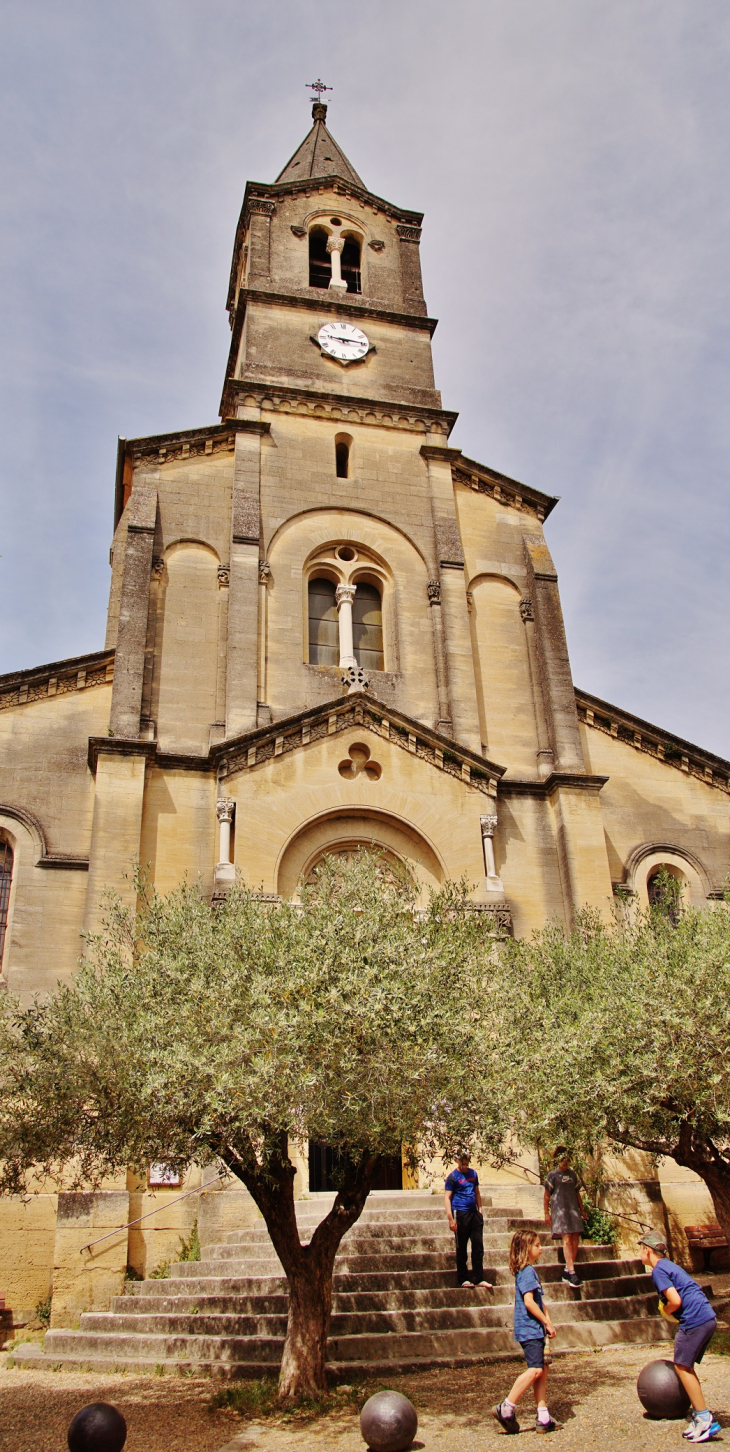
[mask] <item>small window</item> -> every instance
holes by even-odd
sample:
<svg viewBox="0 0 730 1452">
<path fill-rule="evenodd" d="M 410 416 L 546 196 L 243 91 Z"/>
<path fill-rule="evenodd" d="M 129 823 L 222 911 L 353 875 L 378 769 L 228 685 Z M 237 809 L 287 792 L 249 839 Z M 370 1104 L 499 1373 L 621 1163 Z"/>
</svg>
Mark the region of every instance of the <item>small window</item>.
<svg viewBox="0 0 730 1452">
<path fill-rule="evenodd" d="M 323 228 L 313 228 L 309 235 L 309 287 L 328 289 L 331 278 L 331 258 L 327 250 L 327 243 L 328 237 Z"/>
<path fill-rule="evenodd" d="M 353 604 L 353 649 L 358 664 L 367 670 L 383 671 L 384 667 L 381 595 L 376 587 L 365 583 L 358 583 Z"/>
<path fill-rule="evenodd" d="M 337 434 L 335 440 L 336 476 L 340 478 L 349 478 L 350 452 L 352 441 L 351 437 L 346 434 Z"/>
<path fill-rule="evenodd" d="M 9 905 L 13 866 L 13 853 L 10 844 L 4 840 L 0 840 L 0 968 L 2 965 L 3 955 L 8 919 Z"/>
<path fill-rule="evenodd" d="M 332 581 L 324 578 L 310 580 L 308 590 L 309 616 L 309 663 L 314 665 L 337 666 L 340 658 L 338 616 L 335 594 L 336 586 Z"/>
<path fill-rule="evenodd" d="M 361 258 L 360 243 L 355 237 L 349 236 L 344 239 L 343 250 L 341 256 L 341 277 L 346 282 L 348 292 L 361 294 Z"/>
</svg>

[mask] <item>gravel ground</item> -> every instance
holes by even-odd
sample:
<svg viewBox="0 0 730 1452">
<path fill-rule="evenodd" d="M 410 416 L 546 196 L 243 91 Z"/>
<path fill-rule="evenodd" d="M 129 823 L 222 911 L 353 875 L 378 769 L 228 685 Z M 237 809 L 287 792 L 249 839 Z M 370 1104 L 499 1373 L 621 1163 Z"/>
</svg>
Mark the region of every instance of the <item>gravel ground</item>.
<svg viewBox="0 0 730 1452">
<path fill-rule="evenodd" d="M 212 1381 L 6 1369 L 0 1371 L 0 1452 L 66 1452 L 66 1427 L 81 1405 L 103 1399 L 117 1405 L 127 1420 L 129 1430 L 125 1452 L 265 1452 L 364 1452 L 356 1411 L 336 1412 L 309 1422 L 243 1421 L 226 1410 L 209 1411 Z M 645 1418 L 635 1393 L 636 1374 L 658 1349 L 651 1347 L 615 1347 L 592 1353 L 557 1358 L 551 1373 L 548 1404 L 561 1425 L 555 1439 L 564 1452 L 682 1452 L 681 1422 L 653 1422 Z M 508 1363 L 395 1377 L 390 1384 L 413 1399 L 420 1415 L 416 1447 L 436 1452 L 475 1452 L 495 1446 L 502 1434 L 489 1415 L 489 1408 L 509 1387 L 520 1364 Z M 717 1442 L 730 1442 L 730 1357 L 707 1353 L 701 1373 L 708 1400 L 726 1430 Z M 525 1434 L 534 1439 L 534 1402 L 524 1399 L 522 1419 Z"/>
</svg>

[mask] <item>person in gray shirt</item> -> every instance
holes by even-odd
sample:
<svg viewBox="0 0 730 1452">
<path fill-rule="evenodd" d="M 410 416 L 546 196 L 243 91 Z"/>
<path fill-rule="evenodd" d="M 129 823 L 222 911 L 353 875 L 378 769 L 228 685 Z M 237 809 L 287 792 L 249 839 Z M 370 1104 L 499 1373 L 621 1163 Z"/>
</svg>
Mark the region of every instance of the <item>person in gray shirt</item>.
<svg viewBox="0 0 730 1452">
<path fill-rule="evenodd" d="M 554 1168 L 547 1176 L 544 1183 L 544 1217 L 550 1222 L 553 1239 L 562 1239 L 565 1261 L 565 1268 L 561 1279 L 574 1287 L 579 1287 L 580 1281 L 575 1269 L 575 1258 L 585 1225 L 586 1214 L 581 1197 L 582 1183 L 570 1164 L 570 1151 L 562 1146 L 555 1150 L 553 1158 Z"/>
</svg>

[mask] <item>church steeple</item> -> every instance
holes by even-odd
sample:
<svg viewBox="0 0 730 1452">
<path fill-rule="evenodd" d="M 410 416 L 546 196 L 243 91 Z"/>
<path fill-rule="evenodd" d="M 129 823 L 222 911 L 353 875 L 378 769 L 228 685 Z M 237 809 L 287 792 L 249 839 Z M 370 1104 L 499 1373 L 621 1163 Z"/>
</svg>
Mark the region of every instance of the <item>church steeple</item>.
<svg viewBox="0 0 730 1452">
<path fill-rule="evenodd" d="M 326 125 L 327 106 L 320 101 L 315 101 L 312 108 L 313 125 L 311 130 L 277 177 L 275 184 L 306 180 L 311 178 L 330 177 L 335 176 L 360 187 L 365 187 L 363 182 L 334 139 Z"/>
</svg>

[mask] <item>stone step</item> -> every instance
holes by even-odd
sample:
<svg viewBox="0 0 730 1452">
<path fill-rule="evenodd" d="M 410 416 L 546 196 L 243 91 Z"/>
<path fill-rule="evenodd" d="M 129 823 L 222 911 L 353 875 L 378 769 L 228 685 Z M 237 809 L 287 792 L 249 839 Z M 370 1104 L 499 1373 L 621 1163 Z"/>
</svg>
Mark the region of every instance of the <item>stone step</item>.
<svg viewBox="0 0 730 1452">
<path fill-rule="evenodd" d="M 81 1318 L 80 1330 L 85 1333 L 146 1336 L 163 1335 L 167 1337 L 190 1336 L 279 1338 L 283 1345 L 287 1321 L 286 1313 L 250 1315 L 200 1312 L 196 1314 L 182 1312 L 139 1315 L 108 1313 L 85 1313 Z M 388 1335 L 431 1331 L 507 1327 L 512 1326 L 512 1304 L 488 1304 L 486 1297 L 482 1306 L 426 1307 L 419 1309 L 335 1311 L 331 1317 L 330 1340 L 361 1334 Z M 552 1302 L 551 1312 L 556 1326 L 587 1320 L 609 1320 L 652 1315 L 657 1297 L 648 1293 L 642 1296 L 573 1302 Z"/>
<path fill-rule="evenodd" d="M 454 1236 L 445 1225 L 442 1233 L 412 1237 L 345 1237 L 341 1243 L 338 1258 L 355 1254 L 373 1256 L 383 1254 L 405 1256 L 424 1253 L 454 1254 Z M 264 1258 L 268 1254 L 275 1255 L 272 1245 L 261 1241 L 250 1244 L 243 1243 L 208 1246 L 205 1253 L 205 1263 Z M 504 1244 L 504 1236 L 485 1234 L 483 1238 L 484 1248 L 507 1254 Z M 552 1248 L 547 1241 L 546 1250 Z"/>
<path fill-rule="evenodd" d="M 401 1288 L 376 1291 L 335 1292 L 332 1306 L 336 1313 L 479 1307 L 483 1305 L 513 1307 L 513 1283 L 498 1284 L 493 1291 L 448 1286 L 414 1290 L 405 1277 Z M 161 1293 L 142 1296 L 120 1296 L 113 1299 L 111 1311 L 124 1316 L 169 1315 L 178 1314 L 287 1315 L 288 1296 L 285 1286 L 280 1292 L 165 1295 Z M 646 1274 L 609 1277 L 584 1282 L 579 1292 L 560 1280 L 549 1288 L 549 1303 L 564 1302 L 571 1304 L 583 1301 L 650 1295 Z"/>
<path fill-rule="evenodd" d="M 387 1250 L 379 1249 L 372 1254 L 362 1253 L 359 1246 L 343 1247 L 335 1259 L 335 1272 L 355 1274 L 382 1271 L 398 1271 L 405 1262 L 411 1270 L 438 1270 L 454 1264 L 453 1244 L 446 1243 L 443 1249 L 430 1251 Z M 202 1274 L 219 1274 L 224 1267 L 227 1274 L 233 1276 L 251 1275 L 257 1276 L 274 1273 L 280 1264 L 272 1247 L 269 1255 L 257 1254 L 255 1248 L 249 1255 L 241 1248 L 236 1248 L 236 1254 L 198 1262 L 184 1262 L 170 1267 L 170 1279 L 183 1279 Z M 577 1264 L 582 1265 L 605 1256 L 610 1247 L 592 1245 L 582 1247 L 577 1258 Z M 495 1268 L 506 1267 L 508 1263 L 508 1250 L 497 1247 L 487 1247 L 484 1262 Z M 546 1270 L 552 1265 L 562 1264 L 557 1249 L 549 1246 L 544 1251 L 540 1266 Z"/>
<path fill-rule="evenodd" d="M 404 1242 L 422 1239 L 438 1239 L 453 1243 L 453 1233 L 449 1228 L 445 1215 L 441 1214 L 428 1221 L 414 1219 L 404 1222 L 395 1222 L 382 1225 L 357 1223 L 344 1235 L 341 1243 L 348 1245 L 373 1242 L 391 1241 L 398 1247 Z M 206 1243 L 205 1252 L 206 1259 L 235 1254 L 238 1249 L 271 1246 L 271 1240 L 264 1226 L 228 1233 L 223 1241 Z M 504 1245 L 511 1232 L 511 1224 L 505 1217 L 484 1223 L 484 1241 Z M 551 1239 L 549 1227 L 542 1225 L 536 1231 L 542 1242 L 547 1245 Z M 298 1226 L 301 1241 L 306 1244 L 312 1238 L 308 1227 Z"/>
<path fill-rule="evenodd" d="M 57 1330 L 47 1333 L 43 1356 L 24 1356 L 22 1347 L 12 1356 L 15 1364 L 58 1365 L 99 1370 L 151 1370 L 158 1367 L 177 1371 L 202 1368 L 232 1377 L 255 1376 L 278 1367 L 281 1343 L 278 1338 L 253 1337 L 107 1335 Z M 463 1364 L 498 1355 L 518 1356 L 510 1328 L 474 1328 L 379 1335 L 365 1334 L 330 1338 L 328 1363 L 335 1372 L 418 1369 L 425 1366 Z M 601 1319 L 568 1323 L 561 1326 L 551 1352 L 623 1342 L 654 1343 L 671 1339 L 669 1328 L 661 1318 L 649 1316 L 615 1320 Z"/>
</svg>

